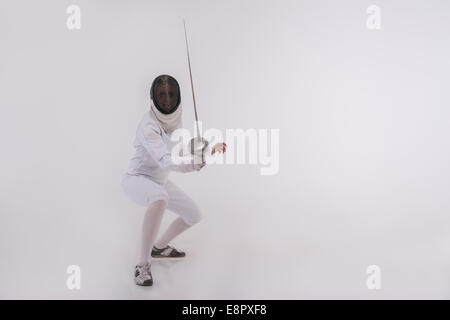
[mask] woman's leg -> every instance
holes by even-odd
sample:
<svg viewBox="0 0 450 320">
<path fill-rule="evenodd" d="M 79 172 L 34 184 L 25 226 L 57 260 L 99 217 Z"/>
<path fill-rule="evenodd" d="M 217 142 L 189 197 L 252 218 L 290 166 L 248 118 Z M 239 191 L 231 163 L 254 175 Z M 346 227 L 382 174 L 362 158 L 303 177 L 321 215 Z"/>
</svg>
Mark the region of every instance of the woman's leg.
<svg viewBox="0 0 450 320">
<path fill-rule="evenodd" d="M 158 200 L 151 203 L 148 208 L 145 214 L 142 227 L 141 244 L 141 251 L 140 256 L 139 265 L 143 265 L 149 261 L 150 251 L 154 243 L 160 226 L 164 211 L 166 209 L 167 203 L 165 200 Z"/>
<path fill-rule="evenodd" d="M 166 231 L 158 240 L 155 244 L 156 247 L 160 249 L 168 245 L 173 239 L 193 225 L 197 223 L 203 218 L 200 210 L 193 200 L 183 191 L 171 182 L 169 181 L 166 186 L 169 198 L 167 208 L 175 213 L 179 215 L 170 225 Z"/>
<path fill-rule="evenodd" d="M 172 222 L 166 231 L 159 239 L 155 244 L 155 247 L 159 249 L 165 248 L 169 243 L 170 241 L 190 227 L 191 227 L 191 225 L 186 223 L 181 217 L 178 217 Z"/>
</svg>

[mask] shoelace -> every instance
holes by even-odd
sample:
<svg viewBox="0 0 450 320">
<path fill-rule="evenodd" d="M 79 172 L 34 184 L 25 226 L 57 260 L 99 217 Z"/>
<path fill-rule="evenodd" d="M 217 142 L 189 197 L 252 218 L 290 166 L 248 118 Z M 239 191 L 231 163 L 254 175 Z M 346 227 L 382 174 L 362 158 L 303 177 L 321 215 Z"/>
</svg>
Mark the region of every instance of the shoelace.
<svg viewBox="0 0 450 320">
<path fill-rule="evenodd" d="M 172 251 L 175 250 L 172 246 L 169 245 L 161 251 L 161 254 L 167 256 L 169 256 Z"/>
<path fill-rule="evenodd" d="M 170 255 L 170 254 L 174 249 L 175 251 L 174 247 L 173 247 L 169 245 L 167 245 L 167 246 L 161 249 L 159 249 L 155 247 L 156 250 L 158 254 L 166 256 Z"/>
<path fill-rule="evenodd" d="M 146 277 L 146 276 L 150 277 L 150 265 L 151 264 L 147 263 L 143 266 L 139 266 L 138 269 L 139 267 L 139 276 L 142 277 Z"/>
</svg>

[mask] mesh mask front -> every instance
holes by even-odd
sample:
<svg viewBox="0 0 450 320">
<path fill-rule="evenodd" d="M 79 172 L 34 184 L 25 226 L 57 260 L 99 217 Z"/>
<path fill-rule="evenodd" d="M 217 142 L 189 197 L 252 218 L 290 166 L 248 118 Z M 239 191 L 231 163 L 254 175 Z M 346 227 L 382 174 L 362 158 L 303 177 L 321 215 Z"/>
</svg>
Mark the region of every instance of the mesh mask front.
<svg viewBox="0 0 450 320">
<path fill-rule="evenodd" d="M 166 114 L 170 114 L 177 110 L 181 102 L 179 85 L 175 78 L 168 75 L 160 75 L 153 81 L 151 89 L 151 98 L 153 101 L 155 106 L 161 113 Z"/>
</svg>

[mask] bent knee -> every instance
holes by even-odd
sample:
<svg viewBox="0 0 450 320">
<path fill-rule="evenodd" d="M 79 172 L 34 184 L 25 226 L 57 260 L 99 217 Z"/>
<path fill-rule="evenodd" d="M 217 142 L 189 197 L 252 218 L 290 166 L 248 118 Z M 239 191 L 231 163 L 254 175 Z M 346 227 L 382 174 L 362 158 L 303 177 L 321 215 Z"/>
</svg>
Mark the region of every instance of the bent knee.
<svg viewBox="0 0 450 320">
<path fill-rule="evenodd" d="M 151 205 L 160 206 L 166 207 L 168 203 L 169 202 L 165 199 L 159 199 L 157 200 L 151 203 L 153 204 Z"/>
<path fill-rule="evenodd" d="M 200 209 L 196 206 L 190 209 L 189 213 L 190 214 L 184 217 L 184 221 L 189 224 L 192 225 L 199 223 L 203 218 L 203 215 Z"/>
</svg>

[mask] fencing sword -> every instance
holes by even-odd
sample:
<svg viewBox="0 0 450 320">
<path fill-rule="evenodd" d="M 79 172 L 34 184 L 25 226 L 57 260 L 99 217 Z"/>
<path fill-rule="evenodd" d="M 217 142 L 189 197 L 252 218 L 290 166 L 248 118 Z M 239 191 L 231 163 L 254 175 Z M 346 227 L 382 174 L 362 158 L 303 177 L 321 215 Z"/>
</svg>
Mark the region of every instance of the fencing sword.
<svg viewBox="0 0 450 320">
<path fill-rule="evenodd" d="M 186 45 L 187 56 L 189 71 L 191 87 L 193 101 L 195 116 L 196 128 L 197 132 L 197 136 L 191 139 L 189 145 L 189 149 L 192 155 L 199 155 L 201 152 L 202 162 L 204 162 L 204 151 L 208 145 L 208 141 L 201 136 L 198 121 L 198 116 L 195 97 L 194 88 L 190 58 L 186 26 L 185 20 L 183 19 L 185 39 Z"/>
</svg>

